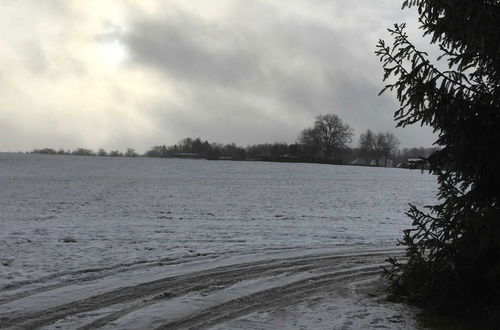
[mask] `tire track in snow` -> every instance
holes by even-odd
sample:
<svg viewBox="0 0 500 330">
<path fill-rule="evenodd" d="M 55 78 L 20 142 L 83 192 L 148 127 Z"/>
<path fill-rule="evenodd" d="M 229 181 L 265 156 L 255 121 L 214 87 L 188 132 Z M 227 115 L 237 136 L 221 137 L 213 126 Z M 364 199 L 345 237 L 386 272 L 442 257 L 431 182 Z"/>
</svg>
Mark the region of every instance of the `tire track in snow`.
<svg viewBox="0 0 500 330">
<path fill-rule="evenodd" d="M 244 272 L 222 274 L 229 275 L 225 278 L 210 278 L 208 283 L 200 282 L 196 285 L 194 289 L 188 288 L 181 293 L 169 291 L 163 294 L 159 294 L 136 302 L 136 303 L 88 324 L 80 329 L 92 329 L 101 327 L 125 315 L 148 306 L 158 303 L 159 300 L 163 300 L 167 297 L 170 298 L 177 297 L 184 294 L 201 291 L 205 294 L 214 291 L 223 289 L 242 281 L 246 281 L 257 278 L 269 278 L 285 274 L 289 275 L 307 272 L 312 270 L 317 271 L 338 271 L 343 265 L 336 266 L 332 265 L 332 260 L 328 259 L 323 261 L 311 260 L 310 264 L 297 265 L 291 266 L 283 265 L 279 265 L 275 267 L 266 269 L 260 269 L 258 273 L 249 272 L 245 269 Z M 355 259 L 354 265 L 363 262 L 373 261 L 373 256 Z M 380 264 L 375 267 L 380 270 Z M 335 261 L 341 261 L 340 258 Z M 381 262 L 383 260 L 377 259 Z M 310 274 L 308 277 L 311 278 Z"/>
<path fill-rule="evenodd" d="M 51 290 L 69 285 L 75 283 L 80 283 L 99 279 L 112 276 L 120 273 L 157 267 L 172 265 L 185 264 L 192 261 L 200 261 L 204 258 L 222 258 L 225 256 L 230 256 L 238 251 L 227 251 L 224 253 L 199 253 L 176 258 L 165 258 L 140 260 L 126 263 L 122 263 L 106 267 L 96 267 L 60 272 L 51 274 L 30 280 L 25 280 L 12 283 L 0 288 L 0 306 L 9 302 L 38 293 Z M 245 253 L 251 253 L 262 252 L 262 250 L 257 250 L 253 251 L 245 251 Z M 22 289 L 34 285 L 41 285 L 35 288 Z M 289 248 L 283 248 L 275 251 L 289 250 Z"/>
<path fill-rule="evenodd" d="M 122 304 L 130 305 L 102 318 L 93 321 L 84 328 L 93 328 L 105 325 L 133 311 L 139 310 L 145 306 L 164 300 L 194 292 L 223 288 L 248 279 L 273 276 L 285 273 L 297 273 L 331 269 L 335 271 L 314 278 L 314 284 L 307 284 L 311 279 L 302 281 L 279 288 L 267 290 L 259 296 L 251 295 L 247 297 L 249 305 L 237 308 L 232 314 L 239 315 L 256 308 L 259 298 L 270 294 L 274 294 L 280 290 L 285 294 L 294 295 L 301 295 L 293 287 L 301 287 L 303 292 L 311 292 L 315 290 L 322 290 L 323 284 L 334 283 L 340 274 L 348 275 L 356 274 L 360 275 L 380 270 L 380 264 L 389 253 L 394 254 L 395 250 L 376 251 L 378 252 L 338 255 L 303 257 L 283 259 L 271 259 L 219 267 L 177 276 L 169 277 L 107 292 L 69 303 L 31 313 L 27 313 L 3 317 L 0 328 L 12 327 L 30 329 L 52 324 L 57 321 L 81 313 L 98 310 L 110 306 Z M 208 318 L 210 325 L 218 319 L 218 309 L 210 309 L 206 312 L 188 319 L 176 321 L 170 325 L 181 327 L 185 324 L 193 324 L 194 327 L 203 326 Z M 348 269 L 367 263 L 376 265 L 366 269 L 359 274 L 359 270 Z M 241 305 L 247 299 L 243 297 L 235 300 Z M 280 301 L 279 296 L 269 300 Z"/>
<path fill-rule="evenodd" d="M 296 304 L 313 295 L 323 292 L 331 292 L 340 286 L 346 283 L 368 277 L 381 274 L 380 264 L 356 270 L 351 270 L 309 278 L 286 285 L 248 295 L 220 304 L 184 318 L 163 324 L 155 329 L 158 330 L 195 329 L 202 329 L 261 310 L 266 310 L 272 308 L 278 308 Z"/>
<path fill-rule="evenodd" d="M 23 281 L 10 284 L 0 290 L 0 302 L 0 306 L 14 300 L 29 296 L 38 293 L 69 285 L 73 283 L 81 283 L 115 275 L 119 273 L 168 265 L 173 265 L 185 263 L 202 257 L 218 257 L 222 255 L 214 253 L 206 253 L 204 254 L 198 254 L 177 259 L 169 258 L 163 258 L 155 260 L 142 260 L 134 262 L 119 264 L 107 267 L 86 268 L 73 271 L 68 271 L 51 274 L 36 279 Z M 46 285 L 34 289 L 30 289 L 19 292 L 9 293 L 16 290 L 34 284 Z M 73 277 L 71 279 L 61 280 L 61 279 L 69 276 Z M 51 280 L 56 283 L 50 284 Z"/>
</svg>

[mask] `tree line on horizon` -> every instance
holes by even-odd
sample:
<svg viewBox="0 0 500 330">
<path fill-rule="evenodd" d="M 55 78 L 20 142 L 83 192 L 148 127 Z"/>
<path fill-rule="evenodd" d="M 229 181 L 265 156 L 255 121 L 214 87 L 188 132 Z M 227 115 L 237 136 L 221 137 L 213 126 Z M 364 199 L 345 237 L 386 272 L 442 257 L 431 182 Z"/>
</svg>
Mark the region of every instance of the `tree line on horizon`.
<svg viewBox="0 0 500 330">
<path fill-rule="evenodd" d="M 352 142 L 353 129 L 336 114 L 318 115 L 312 126 L 304 129 L 299 135 L 297 141 L 291 144 L 283 142 L 256 144 L 245 147 L 238 146 L 234 143 L 226 144 L 204 141 L 200 138 L 185 138 L 173 145 L 161 145 L 153 146 L 143 154 L 138 153 L 130 147 L 124 153 L 117 150 L 107 151 L 101 148 L 96 152 L 90 149 L 82 148 L 77 148 L 71 151 L 62 149 L 56 150 L 52 148 L 34 149 L 31 153 L 88 156 L 126 157 L 155 157 L 159 158 L 170 157 L 202 158 L 212 160 L 285 160 L 304 159 L 312 162 L 329 160 L 335 163 L 354 163 L 358 165 L 391 166 L 389 160 L 392 160 L 392 166 L 405 163 L 410 158 L 428 157 L 436 148 L 409 148 L 399 149 L 399 141 L 395 135 L 389 132 L 374 132 L 369 129 L 361 134 L 357 146 L 352 148 L 347 145 Z"/>
</svg>

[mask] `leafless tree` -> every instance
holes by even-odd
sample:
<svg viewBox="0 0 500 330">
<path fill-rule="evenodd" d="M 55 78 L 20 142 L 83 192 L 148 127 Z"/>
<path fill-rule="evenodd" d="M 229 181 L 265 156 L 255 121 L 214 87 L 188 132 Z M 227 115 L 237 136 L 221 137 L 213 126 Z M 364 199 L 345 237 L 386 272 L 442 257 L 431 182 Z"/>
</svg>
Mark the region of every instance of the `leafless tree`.
<svg viewBox="0 0 500 330">
<path fill-rule="evenodd" d="M 129 157 L 134 157 L 138 156 L 138 155 L 133 148 L 127 148 L 126 152 L 125 152 L 124 156 Z"/>
<path fill-rule="evenodd" d="M 397 149 L 400 143 L 400 142 L 397 137 L 393 134 L 389 132 L 385 132 L 387 133 L 381 133 L 380 135 L 382 136 L 381 141 L 382 145 L 381 146 L 382 155 L 384 156 L 384 166 L 387 167 L 388 156 L 389 157 L 391 153 L 394 153 Z"/>
<path fill-rule="evenodd" d="M 360 135 L 359 143 L 358 143 L 362 156 L 368 165 L 374 155 L 375 141 L 375 134 L 369 129 Z"/>
<path fill-rule="evenodd" d="M 316 129 L 312 128 L 305 128 L 300 134 L 299 138 L 299 142 L 304 145 L 304 148 L 306 152 L 310 157 L 314 157 L 316 154 L 320 149 L 320 142 L 319 133 Z"/>
<path fill-rule="evenodd" d="M 301 134 L 300 142 L 306 145 L 314 145 L 320 149 L 323 153 L 324 157 L 330 158 L 331 156 L 336 157 L 336 153 L 340 150 L 347 147 L 347 143 L 352 142 L 353 131 L 351 127 L 343 122 L 340 117 L 335 114 L 329 114 L 325 115 L 320 115 L 315 118 L 314 127 L 305 129 Z"/>
<path fill-rule="evenodd" d="M 388 157 L 396 151 L 400 143 L 396 136 L 390 132 L 380 133 L 375 134 L 369 129 L 360 135 L 359 146 L 364 157 L 370 159 L 374 158 L 376 162 L 376 166 L 380 166 L 380 158 L 384 156 L 384 166 L 387 167 Z"/>
</svg>

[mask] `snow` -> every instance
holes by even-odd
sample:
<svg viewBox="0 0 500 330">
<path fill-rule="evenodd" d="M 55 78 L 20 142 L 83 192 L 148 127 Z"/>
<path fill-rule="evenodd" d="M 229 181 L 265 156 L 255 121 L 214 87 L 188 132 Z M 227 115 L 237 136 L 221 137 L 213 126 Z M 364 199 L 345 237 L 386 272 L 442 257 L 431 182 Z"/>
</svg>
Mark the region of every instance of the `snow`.
<svg viewBox="0 0 500 330">
<path fill-rule="evenodd" d="M 416 308 L 397 303 L 387 302 L 383 296 L 377 291 L 380 285 L 378 276 L 370 279 L 351 283 L 335 292 L 325 297 L 320 296 L 308 301 L 299 303 L 291 307 L 272 310 L 255 312 L 230 321 L 211 328 L 213 330 L 231 329 L 235 330 L 246 329 L 258 330 L 271 329 L 313 329 L 317 330 L 328 329 L 414 329 L 419 327 L 414 318 L 417 312 Z"/>
<path fill-rule="evenodd" d="M 163 159 L 28 155 L 27 154 L 0 154 L 0 291 L 0 318 L 31 313 L 100 294 L 171 277 L 187 276 L 219 267 L 239 268 L 244 263 L 263 263 L 277 259 L 296 260 L 313 256 L 350 253 L 393 248 L 403 229 L 408 228 L 411 222 L 404 214 L 409 202 L 418 205 L 434 204 L 437 185 L 434 176 L 410 170 L 327 165 Z M 137 301 L 127 301 L 115 306 L 107 305 L 94 311 L 83 311 L 64 321 L 80 325 L 133 306 L 134 310 L 107 324 L 108 327 L 122 328 L 132 318 L 138 322 L 183 300 L 193 307 L 196 300 L 205 308 L 212 296 L 232 300 L 273 287 L 317 274 L 317 270 L 305 271 L 298 268 L 292 274 L 282 273 L 270 276 L 242 279 L 204 295 L 194 290 L 168 300 L 139 306 Z M 273 309 L 267 314 L 257 311 L 228 322 L 228 328 L 255 328 L 249 323 L 273 327 L 279 318 L 291 329 L 308 318 L 314 319 L 323 314 L 332 298 L 315 296 L 321 303 L 308 308 L 309 301 L 290 307 L 278 304 L 287 311 L 280 318 Z M 326 272 L 338 266 L 333 264 L 319 268 Z M 374 322 L 384 310 L 370 314 Z M 337 310 L 346 317 L 349 311 Z M 320 316 L 326 323 L 335 321 Z M 195 311 L 184 309 L 186 316 Z M 354 301 L 352 296 L 343 300 Z"/>
</svg>

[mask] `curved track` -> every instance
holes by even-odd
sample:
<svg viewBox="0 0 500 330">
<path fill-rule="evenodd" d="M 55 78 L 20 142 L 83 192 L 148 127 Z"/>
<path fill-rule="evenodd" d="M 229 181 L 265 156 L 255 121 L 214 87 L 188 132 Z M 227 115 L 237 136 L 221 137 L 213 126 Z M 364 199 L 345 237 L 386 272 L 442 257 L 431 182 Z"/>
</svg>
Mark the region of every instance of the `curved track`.
<svg viewBox="0 0 500 330">
<path fill-rule="evenodd" d="M 133 328 L 142 327 L 164 329 L 191 329 L 206 328 L 256 311 L 282 307 L 332 292 L 350 282 L 379 275 L 387 255 L 401 255 L 401 250 L 380 250 L 355 253 L 305 256 L 258 260 L 190 271 L 162 275 L 161 269 L 153 270 L 155 276 L 151 276 L 151 267 L 145 268 L 143 274 L 135 272 L 133 280 L 121 286 L 107 285 L 127 277 L 128 273 L 122 272 L 119 279 L 114 271 L 79 282 L 75 279 L 66 283 L 30 290 L 26 288 L 19 294 L 10 296 L 8 291 L 0 291 L 0 299 L 4 299 L 0 307 L 0 329 L 31 329 L 49 327 L 90 329 L 99 328 Z M 147 315 L 141 320 L 140 314 Z M 136 322 L 132 326 L 130 320 Z"/>
</svg>

